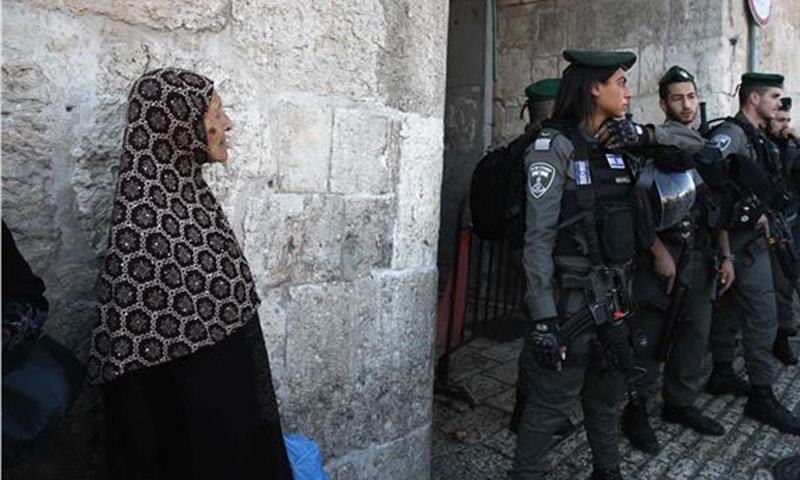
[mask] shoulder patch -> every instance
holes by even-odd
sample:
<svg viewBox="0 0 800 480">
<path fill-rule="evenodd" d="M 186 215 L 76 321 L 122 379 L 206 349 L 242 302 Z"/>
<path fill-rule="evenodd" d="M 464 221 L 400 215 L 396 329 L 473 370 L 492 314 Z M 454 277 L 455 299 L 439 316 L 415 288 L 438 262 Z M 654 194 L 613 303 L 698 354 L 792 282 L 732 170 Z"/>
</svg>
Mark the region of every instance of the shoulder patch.
<svg viewBox="0 0 800 480">
<path fill-rule="evenodd" d="M 528 188 L 530 193 L 535 199 L 539 199 L 545 194 L 552 184 L 554 179 L 555 173 L 554 167 L 547 163 L 541 162 L 534 162 L 529 166 L 528 173 Z"/>
<path fill-rule="evenodd" d="M 730 145 L 732 141 L 731 137 L 726 134 L 716 134 L 711 140 L 711 144 L 716 148 L 724 152 Z"/>
<path fill-rule="evenodd" d="M 534 149 L 537 151 L 549 151 L 552 139 L 548 138 L 540 137 L 535 140 L 534 145 Z"/>
</svg>

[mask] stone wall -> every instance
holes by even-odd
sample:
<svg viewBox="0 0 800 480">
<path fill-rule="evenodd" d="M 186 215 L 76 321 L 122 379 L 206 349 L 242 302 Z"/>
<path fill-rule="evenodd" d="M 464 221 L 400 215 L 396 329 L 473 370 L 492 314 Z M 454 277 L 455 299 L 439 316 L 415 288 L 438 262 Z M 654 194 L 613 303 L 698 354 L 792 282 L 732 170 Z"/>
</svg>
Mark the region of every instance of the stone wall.
<svg viewBox="0 0 800 480">
<path fill-rule="evenodd" d="M 672 64 L 680 64 L 696 75 L 700 97 L 707 101 L 710 118 L 731 114 L 738 104 L 732 95 L 747 66 L 748 34 L 746 1 L 740 0 L 498 0 L 499 38 L 497 48 L 499 70 L 494 99 L 494 143 L 504 143 L 520 133 L 525 123 L 518 118 L 524 99 L 523 88 L 533 80 L 560 75 L 567 64 L 560 55 L 564 49 L 622 49 L 636 52 L 639 59 L 628 74 L 633 96 L 631 111 L 635 117 L 645 122 L 657 122 L 663 119 L 658 103 L 658 79 Z M 796 95 L 800 92 L 800 60 L 797 56 L 796 44 L 800 36 L 800 13 L 794 0 L 773 0 L 773 19 L 763 32 L 761 68 L 770 71 L 781 71 L 787 74 L 787 92 Z"/>
<path fill-rule="evenodd" d="M 214 79 L 234 125 L 229 164 L 210 167 L 206 173 L 226 210 L 253 269 L 263 302 L 260 310 L 286 432 L 298 432 L 319 440 L 331 479 L 428 479 L 432 391 L 433 329 L 443 137 L 447 3 L 424 0 L 173 0 L 8 0 L 3 2 L 2 141 L 3 217 L 12 228 L 22 251 L 47 284 L 52 310 L 47 330 L 81 356 L 85 356 L 98 267 L 105 248 L 128 89 L 137 76 L 150 69 L 171 65 L 192 69 Z M 98 393 L 88 387 L 53 447 L 39 460 L 6 478 L 103 479 Z"/>
</svg>

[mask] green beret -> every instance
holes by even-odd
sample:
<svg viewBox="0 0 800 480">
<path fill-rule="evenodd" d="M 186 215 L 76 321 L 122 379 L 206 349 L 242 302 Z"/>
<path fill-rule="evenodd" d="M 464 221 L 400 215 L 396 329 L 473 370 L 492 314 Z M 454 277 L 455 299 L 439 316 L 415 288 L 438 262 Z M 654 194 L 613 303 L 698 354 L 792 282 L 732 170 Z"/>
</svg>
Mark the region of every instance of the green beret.
<svg viewBox="0 0 800 480">
<path fill-rule="evenodd" d="M 743 74 L 741 78 L 741 87 L 750 86 L 759 86 L 783 88 L 784 77 L 778 74 L 762 73 L 752 72 Z"/>
<path fill-rule="evenodd" d="M 561 80 L 557 78 L 550 78 L 537 81 L 529 85 L 525 90 L 525 94 L 528 98 L 530 103 L 555 99 L 558 93 L 561 84 Z"/>
<path fill-rule="evenodd" d="M 675 65 L 670 68 L 661 78 L 659 81 L 659 86 L 665 85 L 673 83 L 686 82 L 694 82 L 694 76 L 685 69 L 679 66 Z"/>
<path fill-rule="evenodd" d="M 592 51 L 564 50 L 563 57 L 572 64 L 581 65 L 592 67 L 621 67 L 626 70 L 630 69 L 632 65 L 636 62 L 636 56 L 634 53 L 625 51 Z"/>
<path fill-rule="evenodd" d="M 785 98 L 781 98 L 781 105 L 780 110 L 783 111 L 790 111 L 792 106 L 792 99 L 789 97 L 783 97 Z"/>
</svg>

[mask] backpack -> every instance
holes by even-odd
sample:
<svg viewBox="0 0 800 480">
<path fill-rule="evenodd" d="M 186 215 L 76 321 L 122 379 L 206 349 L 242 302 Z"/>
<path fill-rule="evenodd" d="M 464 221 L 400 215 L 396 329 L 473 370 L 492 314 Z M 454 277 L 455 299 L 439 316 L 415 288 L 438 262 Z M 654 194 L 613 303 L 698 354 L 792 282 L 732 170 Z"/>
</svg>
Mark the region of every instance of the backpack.
<svg viewBox="0 0 800 480">
<path fill-rule="evenodd" d="M 525 191 L 526 177 L 524 166 L 524 152 L 537 136 L 539 132 L 532 132 L 521 135 L 505 146 L 487 152 L 478 163 L 472 175 L 470 189 L 470 207 L 473 230 L 476 235 L 483 240 L 498 241 L 508 238 L 518 247 L 522 245 L 524 235 L 526 195 Z"/>
</svg>

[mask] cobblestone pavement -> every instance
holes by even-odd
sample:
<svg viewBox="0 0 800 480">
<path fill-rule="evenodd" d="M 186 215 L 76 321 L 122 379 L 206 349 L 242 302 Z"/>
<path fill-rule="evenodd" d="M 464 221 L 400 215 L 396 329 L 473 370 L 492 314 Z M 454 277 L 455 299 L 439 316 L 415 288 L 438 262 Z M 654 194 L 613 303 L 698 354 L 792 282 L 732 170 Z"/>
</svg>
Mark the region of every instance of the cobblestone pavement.
<svg viewBox="0 0 800 480">
<path fill-rule="evenodd" d="M 438 394 L 434 406 L 433 459 L 432 480 L 468 480 L 505 479 L 511 467 L 515 448 L 515 436 L 507 428 L 514 401 L 514 384 L 517 374 L 517 359 L 522 340 L 502 343 L 478 337 L 451 356 L 450 381 L 468 389 L 477 404 L 471 408 L 468 403 Z M 656 456 L 650 456 L 633 449 L 625 439 L 621 446 L 623 457 L 622 470 L 628 480 L 773 480 L 772 468 L 776 461 L 784 457 L 800 454 L 800 437 L 786 435 L 742 416 L 745 400 L 728 396 L 714 397 L 702 393 L 696 405 L 724 425 L 727 431 L 724 437 L 705 437 L 685 428 L 661 422 L 658 415 L 652 415 L 652 424 L 664 449 Z M 550 478 L 554 480 L 580 480 L 588 478 L 591 472 L 590 451 L 583 428 L 579 426 L 574 432 L 557 440 L 551 452 L 553 468 Z M 778 398 L 796 413 L 800 415 L 800 367 L 781 368 L 775 388 Z M 743 368 L 741 357 L 735 366 L 740 372 Z M 650 409 L 656 413 L 661 410 L 658 405 Z"/>
</svg>

